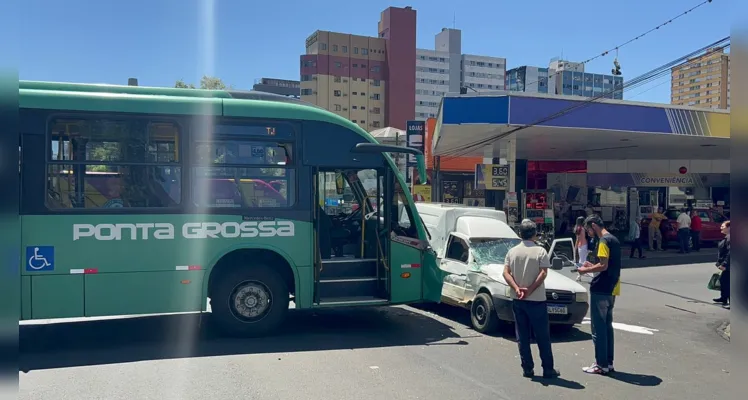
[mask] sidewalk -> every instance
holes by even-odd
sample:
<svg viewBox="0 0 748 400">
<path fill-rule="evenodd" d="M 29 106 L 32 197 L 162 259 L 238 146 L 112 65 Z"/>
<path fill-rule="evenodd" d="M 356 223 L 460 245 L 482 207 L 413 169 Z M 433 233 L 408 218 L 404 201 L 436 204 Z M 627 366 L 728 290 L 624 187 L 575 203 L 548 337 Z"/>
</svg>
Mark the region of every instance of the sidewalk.
<svg viewBox="0 0 748 400">
<path fill-rule="evenodd" d="M 622 249 L 622 268 L 632 268 L 662 266 L 716 262 L 717 256 L 717 248 L 710 247 L 702 248 L 700 252 L 692 252 L 685 254 L 678 254 L 676 249 L 671 249 L 664 251 L 644 251 L 645 259 L 629 258 L 631 247 L 623 244 Z M 634 256 L 638 256 L 637 252 Z"/>
</svg>

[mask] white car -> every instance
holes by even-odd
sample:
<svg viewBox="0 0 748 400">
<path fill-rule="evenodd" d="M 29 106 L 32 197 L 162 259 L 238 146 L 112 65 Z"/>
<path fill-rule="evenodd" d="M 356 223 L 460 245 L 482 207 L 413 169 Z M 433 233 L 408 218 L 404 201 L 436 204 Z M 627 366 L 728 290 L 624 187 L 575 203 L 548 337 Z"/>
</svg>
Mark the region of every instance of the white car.
<svg viewBox="0 0 748 400">
<path fill-rule="evenodd" d="M 503 277 L 505 256 L 509 250 L 522 241 L 506 223 L 506 217 L 503 212 L 491 209 L 429 203 L 416 203 L 419 212 L 432 236 L 431 243 L 440 261 L 440 268 L 445 274 L 442 292 L 442 302 L 469 309 L 473 328 L 480 332 L 488 332 L 496 329 L 503 322 L 514 322 L 511 304 L 510 289 Z M 562 255 L 552 257 L 552 268 L 544 282 L 550 323 L 562 327 L 570 328 L 582 322 L 588 311 L 588 292 L 584 286 L 556 271 L 566 266 L 573 266 L 574 262 Z M 572 238 L 554 240 L 549 253 L 553 256 L 557 243 L 568 242 L 573 245 Z"/>
</svg>

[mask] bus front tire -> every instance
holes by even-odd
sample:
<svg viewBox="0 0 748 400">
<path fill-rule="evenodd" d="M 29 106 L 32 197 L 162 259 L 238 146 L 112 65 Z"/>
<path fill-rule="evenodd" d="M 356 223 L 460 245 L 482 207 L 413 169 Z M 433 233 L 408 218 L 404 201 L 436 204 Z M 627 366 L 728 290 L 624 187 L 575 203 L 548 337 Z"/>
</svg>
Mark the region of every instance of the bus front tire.
<svg viewBox="0 0 748 400">
<path fill-rule="evenodd" d="M 493 300 L 488 293 L 479 293 L 472 302 L 471 307 L 471 326 L 477 331 L 481 333 L 490 333 L 496 331 L 499 326 L 499 319 L 493 304 Z"/>
<path fill-rule="evenodd" d="M 249 337 L 266 335 L 277 329 L 284 321 L 288 312 L 289 304 L 289 290 L 286 283 L 278 273 L 269 267 L 262 265 L 245 268 L 236 268 L 222 274 L 217 281 L 211 299 L 212 316 L 218 328 L 227 335 Z"/>
</svg>

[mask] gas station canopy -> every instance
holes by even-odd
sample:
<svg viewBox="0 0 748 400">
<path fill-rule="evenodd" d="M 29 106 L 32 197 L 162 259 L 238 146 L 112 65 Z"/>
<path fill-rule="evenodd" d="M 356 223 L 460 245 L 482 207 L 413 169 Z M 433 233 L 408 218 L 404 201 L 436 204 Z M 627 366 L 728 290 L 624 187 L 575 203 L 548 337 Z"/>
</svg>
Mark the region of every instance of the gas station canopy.
<svg viewBox="0 0 748 400">
<path fill-rule="evenodd" d="M 448 95 L 442 100 L 432 143 L 433 156 L 462 156 L 483 157 L 489 149 L 497 155 L 502 144 L 509 140 L 516 140 L 516 158 L 532 160 L 655 159 L 729 159 L 730 119 L 728 111 L 604 99 L 592 102 L 586 98 L 502 92 L 489 94 Z M 523 127 L 507 136 L 502 135 Z"/>
</svg>

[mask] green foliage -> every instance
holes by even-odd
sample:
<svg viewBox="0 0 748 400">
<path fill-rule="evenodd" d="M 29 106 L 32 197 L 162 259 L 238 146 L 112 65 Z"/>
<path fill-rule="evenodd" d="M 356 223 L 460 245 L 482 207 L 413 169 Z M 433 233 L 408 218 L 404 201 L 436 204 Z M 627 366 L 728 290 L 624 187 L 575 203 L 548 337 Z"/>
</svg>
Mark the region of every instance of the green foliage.
<svg viewBox="0 0 748 400">
<path fill-rule="evenodd" d="M 204 75 L 201 79 L 199 88 L 207 90 L 221 90 L 232 89 L 234 86 L 227 86 L 220 78 Z M 176 82 L 174 87 L 176 88 L 195 89 L 196 87 L 191 83 L 187 84 L 181 79 Z"/>
</svg>

